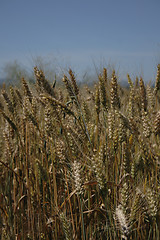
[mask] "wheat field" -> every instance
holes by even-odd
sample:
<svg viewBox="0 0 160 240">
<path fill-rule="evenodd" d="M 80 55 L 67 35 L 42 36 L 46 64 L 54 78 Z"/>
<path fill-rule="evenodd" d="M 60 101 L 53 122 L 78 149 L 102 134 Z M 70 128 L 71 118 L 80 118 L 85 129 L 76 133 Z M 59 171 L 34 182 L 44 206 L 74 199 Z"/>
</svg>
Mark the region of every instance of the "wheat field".
<svg viewBox="0 0 160 240">
<path fill-rule="evenodd" d="M 34 239 L 77 240 L 132 239 L 160 239 L 160 65 L 157 65 L 157 75 L 154 86 L 145 83 L 143 77 L 132 79 L 128 76 L 129 88 L 122 87 L 118 82 L 118 77 L 115 71 L 109 76 L 106 68 L 101 72 L 94 87 L 78 86 L 75 75 L 71 69 L 63 76 L 63 86 L 57 86 L 56 80 L 52 85 L 45 77 L 44 73 L 35 66 L 34 71 L 36 80 L 35 84 L 30 84 L 22 77 L 20 86 L 2 87 L 0 97 L 0 235 L 2 240 L 7 239 Z"/>
</svg>

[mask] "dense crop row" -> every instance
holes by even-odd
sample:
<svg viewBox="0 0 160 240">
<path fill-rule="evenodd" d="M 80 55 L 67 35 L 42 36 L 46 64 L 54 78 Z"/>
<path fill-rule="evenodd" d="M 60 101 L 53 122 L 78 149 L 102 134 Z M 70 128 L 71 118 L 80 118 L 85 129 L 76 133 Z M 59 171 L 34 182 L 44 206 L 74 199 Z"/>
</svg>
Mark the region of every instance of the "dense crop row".
<svg viewBox="0 0 160 240">
<path fill-rule="evenodd" d="M 55 81 L 52 87 L 45 77 L 43 72 L 36 68 L 34 69 L 36 81 L 35 85 L 29 86 L 25 79 L 22 79 L 20 88 L 14 87 L 7 88 L 3 87 L 0 98 L 0 205 L 0 233 L 1 239 L 29 239 L 75 239 L 79 240 L 110 239 L 160 239 L 160 124 L 160 65 L 158 65 L 157 77 L 154 87 L 146 86 L 142 78 L 132 81 L 128 74 L 129 89 L 123 88 L 118 84 L 116 74 L 113 70 L 112 76 L 108 78 L 106 69 L 100 74 L 97 84 L 92 88 L 84 87 L 78 88 L 74 73 L 70 69 L 67 76 L 63 77 L 64 87 L 57 87 Z"/>
</svg>

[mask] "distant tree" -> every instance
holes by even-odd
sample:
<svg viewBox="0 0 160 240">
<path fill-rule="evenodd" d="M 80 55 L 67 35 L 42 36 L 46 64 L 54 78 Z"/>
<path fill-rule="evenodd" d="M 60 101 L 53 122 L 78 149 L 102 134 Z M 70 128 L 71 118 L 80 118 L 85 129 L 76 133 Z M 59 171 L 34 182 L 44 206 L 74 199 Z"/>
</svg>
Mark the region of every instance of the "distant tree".
<svg viewBox="0 0 160 240">
<path fill-rule="evenodd" d="M 24 67 L 15 60 L 16 61 L 10 62 L 8 63 L 4 66 L 3 71 L 5 78 L 6 85 L 7 84 L 19 85 L 20 83 L 20 81 L 22 77 L 27 78 L 27 80 L 31 79 L 31 77 L 29 73 L 28 73 Z"/>
</svg>

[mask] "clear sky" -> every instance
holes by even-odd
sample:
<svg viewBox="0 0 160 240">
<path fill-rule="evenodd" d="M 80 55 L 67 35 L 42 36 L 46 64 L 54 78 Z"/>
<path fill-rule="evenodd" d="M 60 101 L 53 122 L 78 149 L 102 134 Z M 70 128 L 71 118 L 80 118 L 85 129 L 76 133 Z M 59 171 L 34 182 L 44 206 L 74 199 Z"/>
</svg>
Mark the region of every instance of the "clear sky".
<svg viewBox="0 0 160 240">
<path fill-rule="evenodd" d="M 25 66 L 30 68 L 32 60 L 38 56 L 46 58 L 55 57 L 73 66 L 75 72 L 79 69 L 86 69 L 90 66 L 93 66 L 93 62 L 98 66 L 102 64 L 107 66 L 109 64 L 114 65 L 122 75 L 128 72 L 132 75 L 142 75 L 147 81 L 155 78 L 156 72 L 156 66 L 160 60 L 160 0 L 0 0 L 0 72 L 3 76 L 3 68 L 6 63 L 16 60 Z"/>
</svg>

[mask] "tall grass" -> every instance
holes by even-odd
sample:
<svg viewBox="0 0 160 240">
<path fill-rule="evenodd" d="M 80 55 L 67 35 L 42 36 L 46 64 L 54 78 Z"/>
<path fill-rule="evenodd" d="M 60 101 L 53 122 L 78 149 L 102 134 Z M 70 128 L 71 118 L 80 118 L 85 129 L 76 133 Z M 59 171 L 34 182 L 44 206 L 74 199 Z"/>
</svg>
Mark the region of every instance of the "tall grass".
<svg viewBox="0 0 160 240">
<path fill-rule="evenodd" d="M 2 87 L 0 99 L 0 227 L 0 239 L 53 239 L 57 240 L 64 239 L 90 240 L 103 239 L 160 239 L 160 233 L 160 110 L 160 65 L 158 65 L 157 77 L 155 83 L 155 87 L 147 86 L 142 78 L 133 81 L 128 74 L 129 89 L 121 88 L 114 70 L 110 79 L 107 75 L 107 68 L 99 74 L 99 78 L 93 89 L 83 87 L 79 88 L 72 69 L 63 77 L 64 87 L 57 88 L 55 81 L 52 87 L 42 71 L 35 67 L 35 75 L 36 81 L 35 85 L 30 86 L 23 77 L 20 88 L 12 87 L 8 88 Z"/>
</svg>

